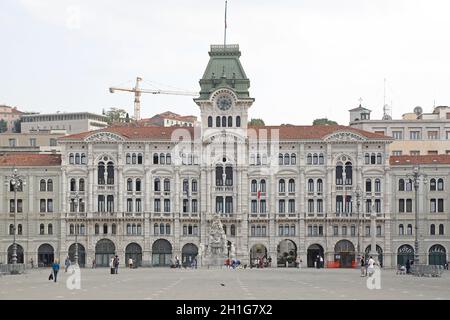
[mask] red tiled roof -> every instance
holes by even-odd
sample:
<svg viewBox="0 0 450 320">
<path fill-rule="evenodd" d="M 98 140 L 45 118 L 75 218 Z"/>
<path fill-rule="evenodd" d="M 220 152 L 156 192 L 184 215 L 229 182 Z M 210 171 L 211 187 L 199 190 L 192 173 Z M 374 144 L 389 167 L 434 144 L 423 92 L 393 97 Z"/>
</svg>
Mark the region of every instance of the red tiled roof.
<svg viewBox="0 0 450 320">
<path fill-rule="evenodd" d="M 0 166 L 59 166 L 61 163 L 61 155 L 53 154 L 44 154 L 22 153 L 11 153 L 9 154 L 0 155 Z"/>
<path fill-rule="evenodd" d="M 347 126 L 337 125 L 296 126 L 290 125 L 284 125 L 280 126 L 253 126 L 248 129 L 255 129 L 258 135 L 261 129 L 267 129 L 269 136 L 271 130 L 279 129 L 279 138 L 282 140 L 319 140 L 333 133 L 341 131 L 353 132 L 369 139 L 393 140 L 393 138 L 379 134 L 366 131 Z M 184 129 L 189 131 L 192 138 L 194 131 L 194 127 L 180 127 L 142 126 L 112 126 L 107 128 L 65 136 L 60 138 L 62 140 L 81 140 L 88 136 L 98 132 L 109 132 L 118 134 L 129 140 L 148 140 L 152 139 L 159 140 L 170 140 L 173 130 Z"/>
<path fill-rule="evenodd" d="M 413 156 L 406 155 L 402 156 L 391 156 L 390 159 L 390 165 L 406 165 L 427 164 L 450 164 L 450 155 L 425 155 Z"/>
</svg>

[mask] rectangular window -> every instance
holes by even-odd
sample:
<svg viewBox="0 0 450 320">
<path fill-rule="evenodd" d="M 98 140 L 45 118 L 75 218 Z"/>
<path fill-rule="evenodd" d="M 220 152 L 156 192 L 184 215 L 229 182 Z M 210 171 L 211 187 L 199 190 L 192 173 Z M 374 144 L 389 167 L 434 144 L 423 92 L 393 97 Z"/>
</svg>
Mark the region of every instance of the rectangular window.
<svg viewBox="0 0 450 320">
<path fill-rule="evenodd" d="M 285 213 L 285 200 L 279 200 L 279 213 Z"/>
<path fill-rule="evenodd" d="M 393 131 L 392 134 L 393 138 L 397 140 L 402 140 L 403 138 L 403 132 L 401 131 Z"/>
<path fill-rule="evenodd" d="M 183 199 L 183 213 L 187 213 L 188 211 L 189 203 L 188 199 Z"/>
<path fill-rule="evenodd" d="M 438 131 L 428 131 L 428 139 L 431 140 L 437 140 L 438 138 Z"/>
<path fill-rule="evenodd" d="M 170 206 L 170 200 L 168 199 L 164 199 L 164 212 L 169 213 L 171 209 Z"/>
<path fill-rule="evenodd" d="M 401 213 L 405 212 L 405 200 L 403 199 L 399 199 L 399 212 Z"/>
<path fill-rule="evenodd" d="M 370 226 L 366 226 L 365 230 L 365 234 L 366 236 L 370 236 Z"/>
<path fill-rule="evenodd" d="M 376 229 L 376 234 L 379 238 L 382 234 L 382 230 L 381 226 L 377 226 Z"/>
<path fill-rule="evenodd" d="M 198 203 L 197 199 L 193 199 L 192 202 L 192 211 L 193 213 L 197 213 L 198 209 Z"/>
<path fill-rule="evenodd" d="M 397 151 L 392 151 L 392 155 L 395 156 L 401 156 L 402 155 L 402 151 L 396 150 Z"/>
<path fill-rule="evenodd" d="M 257 213 L 257 200 L 252 200 L 251 203 L 251 213 Z"/>
<path fill-rule="evenodd" d="M 36 138 L 30 138 L 30 146 L 35 147 L 36 147 Z"/>
<path fill-rule="evenodd" d="M 10 199 L 10 213 L 14 213 L 15 211 L 15 206 L 14 199 Z"/>
<path fill-rule="evenodd" d="M 319 213 L 323 213 L 323 201 L 322 199 L 318 199 L 317 202 L 317 212 Z"/>
<path fill-rule="evenodd" d="M 46 212 L 46 203 L 45 199 L 40 199 L 40 212 Z"/>
<path fill-rule="evenodd" d="M 313 199 L 309 199 L 308 202 L 308 213 L 314 213 L 314 201 Z"/>
<path fill-rule="evenodd" d="M 346 236 L 347 234 L 347 228 L 348 227 L 344 226 L 342 228 L 342 236 Z"/>
<path fill-rule="evenodd" d="M 50 141 L 50 146 L 57 146 L 57 140 L 55 138 L 51 138 Z"/>
<path fill-rule="evenodd" d="M 411 156 L 419 156 L 420 155 L 420 151 L 416 150 L 411 150 L 410 153 Z"/>
<path fill-rule="evenodd" d="M 438 199 L 438 212 L 442 212 L 440 213 L 444 212 L 444 199 Z"/>
<path fill-rule="evenodd" d="M 318 236 L 318 228 L 315 224 L 313 227 L 313 236 Z"/>
<path fill-rule="evenodd" d="M 266 226 L 262 226 L 261 231 L 262 229 L 261 233 L 262 231 L 262 236 L 264 236 L 264 238 L 267 234 L 266 230 Z"/>
<path fill-rule="evenodd" d="M 435 213 L 437 208 L 436 207 L 436 199 L 431 199 L 430 202 L 430 211 L 431 213 Z"/>
<path fill-rule="evenodd" d="M 128 198 L 127 201 L 127 212 L 129 212 L 129 213 L 133 211 L 133 200 L 130 198 Z"/>
<path fill-rule="evenodd" d="M 356 228 L 353 224 L 351 227 L 351 236 L 355 236 L 356 234 Z"/>
<path fill-rule="evenodd" d="M 319 236 L 323 236 L 323 226 L 321 225 L 319 225 Z"/>
<path fill-rule="evenodd" d="M 408 213 L 412 212 L 412 199 L 406 199 L 406 212 L 410 212 Z"/>
<path fill-rule="evenodd" d="M 23 211 L 23 206 L 22 199 L 17 199 L 17 211 L 18 213 L 22 213 Z"/>
<path fill-rule="evenodd" d="M 266 201 L 267 200 L 261 200 L 260 203 L 260 213 L 265 213 L 267 212 Z"/>
<path fill-rule="evenodd" d="M 420 131 L 410 131 L 410 140 L 420 140 L 421 138 Z"/>
<path fill-rule="evenodd" d="M 450 131 L 446 131 L 446 139 L 449 140 L 450 140 Z"/>
<path fill-rule="evenodd" d="M 290 199 L 288 203 L 288 207 L 289 213 L 295 213 L 295 200 L 291 199 Z"/>
<path fill-rule="evenodd" d="M 47 199 L 47 212 L 53 212 L 53 200 L 51 199 Z"/>
<path fill-rule="evenodd" d="M 312 236 L 312 226 L 308 226 L 308 236 Z"/>
<path fill-rule="evenodd" d="M 135 211 L 137 212 L 141 212 L 141 199 L 136 199 L 135 206 Z"/>
<path fill-rule="evenodd" d="M 159 199 L 155 199 L 154 202 L 154 212 L 161 212 L 161 200 Z"/>
<path fill-rule="evenodd" d="M 333 234 L 334 236 L 338 236 L 338 226 L 333 226 Z"/>
<path fill-rule="evenodd" d="M 436 150 L 430 150 L 426 153 L 429 155 L 437 155 L 438 153 L 438 151 Z"/>
<path fill-rule="evenodd" d="M 9 139 L 9 146 L 12 147 L 16 147 L 16 139 Z"/>
</svg>

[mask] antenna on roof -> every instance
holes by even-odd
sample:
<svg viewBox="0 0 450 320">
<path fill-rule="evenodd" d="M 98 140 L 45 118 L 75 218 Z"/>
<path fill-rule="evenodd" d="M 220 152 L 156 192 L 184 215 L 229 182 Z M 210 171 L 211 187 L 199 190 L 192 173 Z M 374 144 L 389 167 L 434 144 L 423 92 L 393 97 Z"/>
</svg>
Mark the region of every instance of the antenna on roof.
<svg viewBox="0 0 450 320">
<path fill-rule="evenodd" d="M 225 11 L 224 28 L 224 49 L 225 51 L 226 43 L 226 37 L 227 21 L 227 1 L 225 1 Z"/>
</svg>

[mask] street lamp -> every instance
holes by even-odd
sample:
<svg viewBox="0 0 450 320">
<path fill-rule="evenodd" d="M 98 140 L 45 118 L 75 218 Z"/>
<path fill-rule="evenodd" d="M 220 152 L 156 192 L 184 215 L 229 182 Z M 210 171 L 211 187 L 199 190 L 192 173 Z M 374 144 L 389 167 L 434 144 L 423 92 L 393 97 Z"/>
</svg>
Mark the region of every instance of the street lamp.
<svg viewBox="0 0 450 320">
<path fill-rule="evenodd" d="M 373 196 L 372 195 L 371 202 L 371 212 L 370 216 L 371 220 L 370 232 L 371 236 L 371 245 L 370 256 L 376 261 L 378 261 L 378 253 L 376 249 L 376 211 L 375 200 Z"/>
<path fill-rule="evenodd" d="M 415 245 L 414 252 L 414 263 L 415 265 L 419 264 L 419 243 L 418 239 L 419 225 L 418 227 L 419 219 L 418 211 L 419 203 L 418 192 L 420 180 L 421 175 L 422 176 L 422 180 L 425 185 L 427 182 L 427 178 L 426 174 L 424 174 L 420 173 L 419 168 L 418 166 L 414 166 L 413 171 L 412 178 L 414 187 L 415 195 L 415 236 L 414 247 Z"/>
<path fill-rule="evenodd" d="M 16 226 L 17 204 L 17 191 L 22 189 L 26 184 L 26 183 L 23 177 L 18 175 L 18 171 L 15 167 L 12 174 L 8 180 L 5 184 L 9 186 L 12 186 L 14 193 L 14 216 L 13 239 L 13 247 L 12 258 L 11 260 L 13 265 L 17 265 L 17 254 L 16 231 Z"/>
<path fill-rule="evenodd" d="M 358 185 L 356 189 L 356 195 L 357 215 L 357 252 L 359 257 L 362 257 L 361 253 L 360 234 L 360 209 L 361 201 L 362 191 L 359 185 Z"/>
</svg>

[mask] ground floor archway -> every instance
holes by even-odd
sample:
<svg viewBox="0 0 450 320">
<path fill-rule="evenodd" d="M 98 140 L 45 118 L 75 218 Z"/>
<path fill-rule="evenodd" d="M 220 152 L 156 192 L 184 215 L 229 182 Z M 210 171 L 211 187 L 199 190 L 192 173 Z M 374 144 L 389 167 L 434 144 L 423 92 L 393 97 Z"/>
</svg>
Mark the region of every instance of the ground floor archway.
<svg viewBox="0 0 450 320">
<path fill-rule="evenodd" d="M 172 262 L 172 246 L 168 240 L 162 239 L 158 239 L 153 243 L 152 248 L 152 262 L 153 266 L 170 266 Z"/>
<path fill-rule="evenodd" d="M 414 259 L 414 251 L 413 247 L 407 244 L 404 244 L 398 248 L 397 257 L 397 265 L 404 266 L 406 266 L 406 263 L 408 260 L 413 261 Z"/>
<path fill-rule="evenodd" d="M 258 263 L 257 261 L 258 261 L 265 258 L 266 260 L 270 257 L 267 256 L 267 248 L 262 244 L 256 244 L 254 245 L 253 245 L 250 251 L 250 266 L 255 267 L 256 267 Z"/>
<path fill-rule="evenodd" d="M 446 254 L 446 250 L 443 246 L 439 244 L 434 244 L 429 250 L 429 265 L 440 265 L 444 266 L 446 264 L 447 260 Z"/>
<path fill-rule="evenodd" d="M 296 267 L 297 251 L 297 247 L 294 241 L 287 239 L 285 239 L 280 242 L 277 247 L 277 266 L 280 267 Z"/>
<path fill-rule="evenodd" d="M 82 244 L 78 243 L 78 263 L 80 267 L 85 267 L 86 259 L 86 253 L 85 248 Z M 75 262 L 75 249 L 76 245 L 74 242 L 69 248 L 68 252 L 70 261 L 73 263 Z"/>
<path fill-rule="evenodd" d="M 318 244 L 313 244 L 309 246 L 307 250 L 307 267 L 317 267 L 318 259 L 318 257 L 324 257 L 324 250 L 322 246 Z"/>
<path fill-rule="evenodd" d="M 195 244 L 189 243 L 188 243 L 184 245 L 182 249 L 182 265 L 185 267 L 191 267 L 194 260 L 197 257 L 198 253 L 198 248 Z"/>
<path fill-rule="evenodd" d="M 24 252 L 23 247 L 16 243 L 16 247 L 17 263 L 23 264 L 24 262 Z M 8 264 L 12 264 L 13 246 L 12 244 L 8 249 L 8 260 L 7 258 Z"/>
<path fill-rule="evenodd" d="M 125 250 L 125 262 L 128 267 L 129 263 L 130 257 L 133 261 L 133 267 L 138 267 L 142 265 L 142 248 L 139 244 L 135 243 L 131 243 L 129 244 L 128 244 Z"/>
<path fill-rule="evenodd" d="M 111 240 L 107 239 L 102 239 L 97 242 L 95 249 L 95 258 L 96 266 L 103 267 L 108 267 L 110 262 L 110 260 L 115 254 L 115 246 L 113 242 Z"/>
<path fill-rule="evenodd" d="M 334 250 L 334 261 L 336 265 L 336 267 L 345 268 L 352 268 L 355 262 L 355 248 L 353 244 L 348 240 L 341 240 L 336 243 Z"/>
<path fill-rule="evenodd" d="M 378 245 L 376 245 L 376 249 L 378 256 L 377 258 L 380 264 L 380 267 L 384 266 L 383 265 L 383 253 L 382 248 Z M 370 258 L 371 246 L 372 245 L 368 245 L 365 250 L 365 259 L 366 261 Z"/>
<path fill-rule="evenodd" d="M 38 249 L 38 266 L 41 267 L 50 267 L 54 261 L 54 248 L 49 244 L 42 244 Z"/>
</svg>

